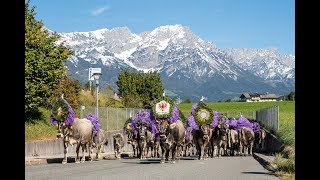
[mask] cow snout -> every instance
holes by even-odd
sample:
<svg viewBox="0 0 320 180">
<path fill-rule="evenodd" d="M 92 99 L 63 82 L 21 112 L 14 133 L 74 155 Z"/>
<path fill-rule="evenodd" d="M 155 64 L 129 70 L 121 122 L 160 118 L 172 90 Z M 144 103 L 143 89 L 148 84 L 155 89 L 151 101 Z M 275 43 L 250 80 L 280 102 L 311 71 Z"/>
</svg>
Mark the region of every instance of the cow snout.
<svg viewBox="0 0 320 180">
<path fill-rule="evenodd" d="M 162 134 L 160 136 L 161 140 L 162 139 L 166 138 L 166 135 Z"/>
<path fill-rule="evenodd" d="M 62 133 L 58 133 L 57 136 L 57 138 L 63 138 L 63 134 Z"/>
<path fill-rule="evenodd" d="M 208 140 L 209 138 L 209 136 L 208 135 L 204 135 L 203 138 L 204 140 Z"/>
</svg>

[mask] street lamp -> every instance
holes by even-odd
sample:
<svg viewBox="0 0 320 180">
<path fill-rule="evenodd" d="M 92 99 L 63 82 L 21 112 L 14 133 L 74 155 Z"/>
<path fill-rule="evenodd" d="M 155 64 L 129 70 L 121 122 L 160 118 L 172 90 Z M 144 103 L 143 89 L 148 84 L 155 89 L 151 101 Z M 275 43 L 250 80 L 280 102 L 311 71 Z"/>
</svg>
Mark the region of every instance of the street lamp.
<svg viewBox="0 0 320 180">
<path fill-rule="evenodd" d="M 96 116 L 99 117 L 98 114 L 98 97 L 99 83 L 99 78 L 101 74 L 102 73 L 93 73 L 93 75 L 91 76 L 93 76 L 96 83 Z"/>
</svg>

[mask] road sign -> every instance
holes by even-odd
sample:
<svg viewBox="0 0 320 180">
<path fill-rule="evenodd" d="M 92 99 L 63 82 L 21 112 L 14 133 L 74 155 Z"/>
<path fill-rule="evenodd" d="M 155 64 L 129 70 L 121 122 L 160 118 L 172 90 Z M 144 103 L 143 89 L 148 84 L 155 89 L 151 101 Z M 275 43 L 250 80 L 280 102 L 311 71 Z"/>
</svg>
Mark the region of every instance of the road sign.
<svg viewBox="0 0 320 180">
<path fill-rule="evenodd" d="M 93 73 L 101 73 L 101 68 L 89 68 L 89 77 L 88 78 L 90 82 L 92 80 L 93 82 L 94 79 L 93 75 L 92 77 Z"/>
</svg>

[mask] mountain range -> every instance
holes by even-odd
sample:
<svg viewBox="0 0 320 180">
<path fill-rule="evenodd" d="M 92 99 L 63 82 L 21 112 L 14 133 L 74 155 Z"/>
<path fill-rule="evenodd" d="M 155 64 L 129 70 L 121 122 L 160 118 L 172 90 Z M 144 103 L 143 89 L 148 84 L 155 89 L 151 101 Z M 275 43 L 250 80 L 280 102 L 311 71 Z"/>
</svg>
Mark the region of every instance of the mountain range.
<svg viewBox="0 0 320 180">
<path fill-rule="evenodd" d="M 274 48 L 259 49 L 251 48 L 230 48 L 222 50 L 213 43 L 204 41 L 187 27 L 179 24 L 175 25 L 160 26 L 151 31 L 138 34 L 134 34 L 126 27 L 121 27 L 110 29 L 103 29 L 87 32 L 58 33 L 61 37 L 57 43 L 64 41 L 66 46 L 70 47 L 74 51 L 74 55 L 65 62 L 73 78 L 78 80 L 84 84 L 88 82 L 88 68 L 101 68 L 102 71 L 101 82 L 102 87 L 110 85 L 117 89 L 116 83 L 118 74 L 122 68 L 127 68 L 145 72 L 152 71 L 158 71 L 162 80 L 167 95 L 176 98 L 180 97 L 182 100 L 189 99 L 194 102 L 198 102 L 203 95 L 207 101 L 223 101 L 227 99 L 237 99 L 243 92 L 274 93 L 278 95 L 284 95 L 289 93 L 295 89 L 295 56 L 288 54 L 281 54 Z"/>
</svg>

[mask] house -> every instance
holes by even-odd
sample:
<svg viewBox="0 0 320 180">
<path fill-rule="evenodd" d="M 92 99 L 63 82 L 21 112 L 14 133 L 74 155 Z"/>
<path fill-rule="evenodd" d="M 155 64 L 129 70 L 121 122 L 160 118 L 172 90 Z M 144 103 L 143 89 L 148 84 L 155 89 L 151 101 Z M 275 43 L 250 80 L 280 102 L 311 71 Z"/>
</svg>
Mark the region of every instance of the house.
<svg viewBox="0 0 320 180">
<path fill-rule="evenodd" d="M 262 94 L 258 93 L 242 93 L 240 97 L 240 101 L 245 102 L 255 102 L 272 101 L 276 101 L 278 100 L 278 96 L 274 94 L 270 93 L 266 93 Z"/>
</svg>

